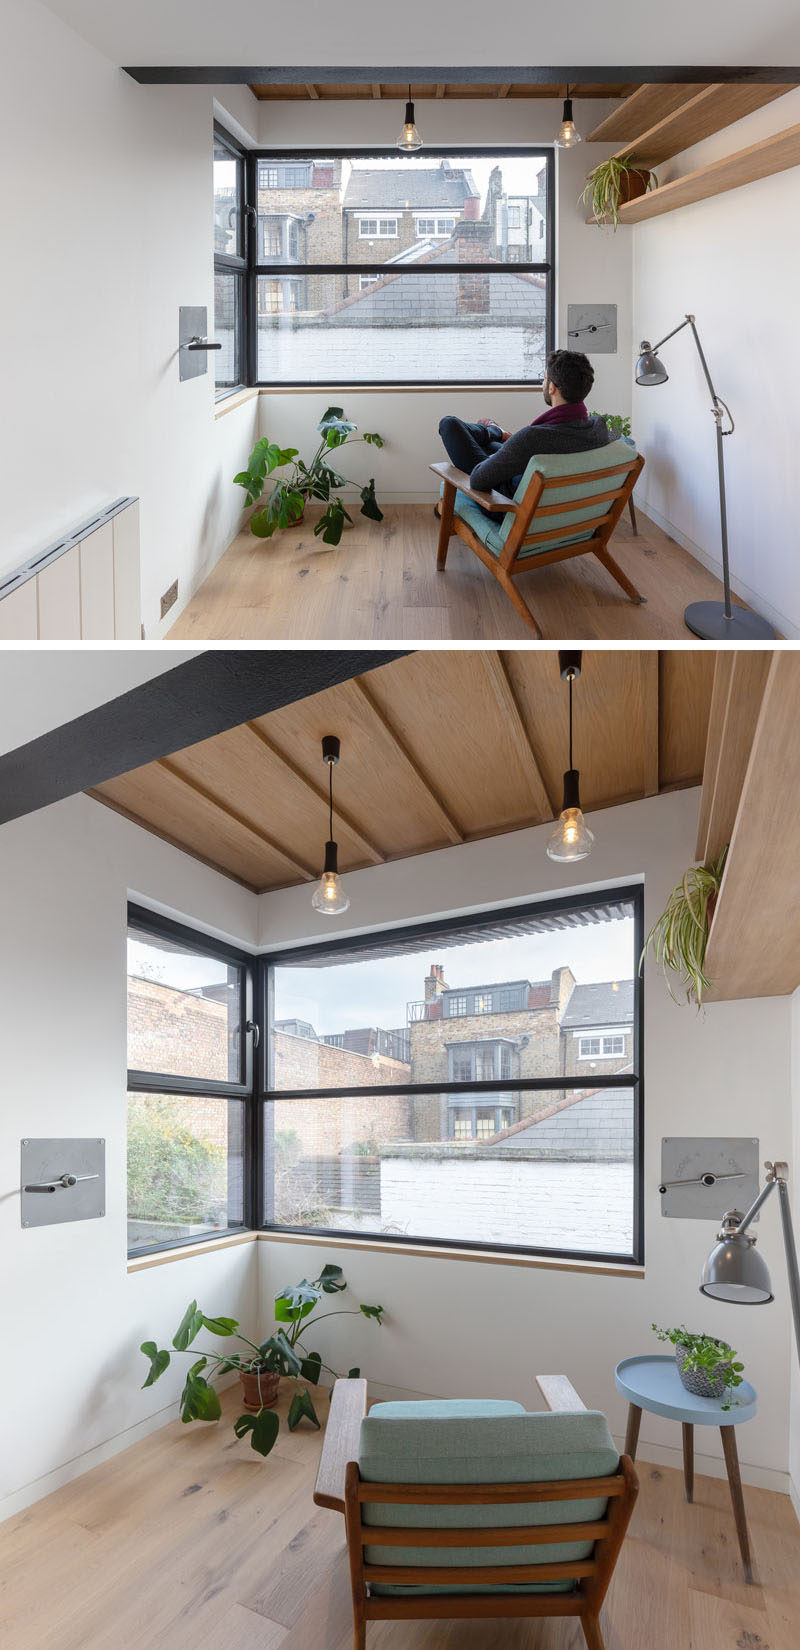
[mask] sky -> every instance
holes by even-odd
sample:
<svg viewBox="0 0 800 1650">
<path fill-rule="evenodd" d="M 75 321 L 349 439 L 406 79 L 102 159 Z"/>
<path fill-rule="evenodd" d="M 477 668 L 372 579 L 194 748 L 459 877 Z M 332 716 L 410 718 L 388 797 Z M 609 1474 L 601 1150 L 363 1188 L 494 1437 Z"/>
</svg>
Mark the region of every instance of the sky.
<svg viewBox="0 0 800 1650">
<path fill-rule="evenodd" d="M 449 945 L 439 938 L 427 950 L 374 961 L 336 962 L 324 967 L 282 966 L 275 969 L 275 1018 L 308 1020 L 319 1035 L 367 1026 L 395 1029 L 406 1026 L 406 1003 L 424 998 L 424 978 L 432 962 L 442 962 L 450 988 L 518 980 L 548 980 L 556 967 L 569 966 L 579 983 L 632 978 L 635 972 L 633 920 L 625 918 L 565 931 Z M 227 965 L 212 958 L 196 957 L 149 940 L 128 939 L 128 972 L 184 990 L 227 981 Z"/>
</svg>

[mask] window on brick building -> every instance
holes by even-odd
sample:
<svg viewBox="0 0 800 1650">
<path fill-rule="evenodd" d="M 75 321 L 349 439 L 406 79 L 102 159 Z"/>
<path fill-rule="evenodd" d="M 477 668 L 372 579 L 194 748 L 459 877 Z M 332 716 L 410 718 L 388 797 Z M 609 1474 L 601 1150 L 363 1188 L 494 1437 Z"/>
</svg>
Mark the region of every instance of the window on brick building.
<svg viewBox="0 0 800 1650">
<path fill-rule="evenodd" d="M 247 267 L 247 226 L 245 210 L 245 156 L 238 145 L 222 128 L 215 127 L 213 155 L 214 227 L 213 253 L 214 261 L 214 340 L 223 346 L 211 354 L 217 399 L 234 392 L 246 379 L 245 344 L 245 278 Z"/>
<path fill-rule="evenodd" d="M 544 901 L 506 910 L 308 946 L 264 959 L 264 1002 L 268 1010 L 262 1110 L 265 1227 L 269 1230 L 354 1235 L 389 1240 L 631 1261 L 641 1260 L 642 1089 L 639 1056 L 643 985 L 636 966 L 643 940 L 641 890 L 626 888 Z M 591 1041 L 605 1062 L 601 1072 L 580 1067 L 580 1052 Z M 287 1029 L 303 1022 L 317 1030 L 303 1039 Z M 599 1031 L 581 1032 L 592 1012 Z"/>
<path fill-rule="evenodd" d="M 182 928 L 138 907 L 130 907 L 127 943 L 127 1033 L 128 1101 L 127 1172 L 129 1254 L 137 1254 L 205 1239 L 249 1222 L 245 1145 L 253 1103 L 252 969 L 248 958 L 195 931 Z"/>
<path fill-rule="evenodd" d="M 261 385 L 335 386 L 377 383 L 537 383 L 553 340 L 554 266 L 549 204 L 553 199 L 553 152 L 523 146 L 509 149 L 431 150 L 400 158 L 395 151 L 308 156 L 257 153 L 250 170 L 253 209 L 260 225 L 279 208 L 298 221 L 296 244 L 274 252 L 260 229 L 252 241 L 248 352 L 252 381 Z M 546 231 L 533 259 L 527 246 L 498 245 L 498 189 L 537 200 Z M 268 295 L 271 272 L 278 261 L 282 271 L 298 276 L 296 304 L 274 303 Z"/>
</svg>

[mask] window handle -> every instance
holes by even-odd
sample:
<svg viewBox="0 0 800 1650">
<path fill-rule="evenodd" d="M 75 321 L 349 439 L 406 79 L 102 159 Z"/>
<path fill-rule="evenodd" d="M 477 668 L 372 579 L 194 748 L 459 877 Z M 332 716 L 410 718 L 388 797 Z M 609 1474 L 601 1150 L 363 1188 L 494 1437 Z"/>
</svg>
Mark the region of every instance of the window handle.
<svg viewBox="0 0 800 1650">
<path fill-rule="evenodd" d="M 247 1033 L 252 1034 L 253 1038 L 253 1049 L 258 1049 L 260 1042 L 260 1026 L 252 1020 L 246 1020 L 245 1029 Z"/>
<path fill-rule="evenodd" d="M 53 1193 L 60 1189 L 68 1189 L 75 1186 L 79 1182 L 100 1179 L 99 1173 L 77 1176 L 66 1173 L 50 1182 L 27 1184 L 23 1186 L 23 1191 L 27 1193 Z"/>
</svg>

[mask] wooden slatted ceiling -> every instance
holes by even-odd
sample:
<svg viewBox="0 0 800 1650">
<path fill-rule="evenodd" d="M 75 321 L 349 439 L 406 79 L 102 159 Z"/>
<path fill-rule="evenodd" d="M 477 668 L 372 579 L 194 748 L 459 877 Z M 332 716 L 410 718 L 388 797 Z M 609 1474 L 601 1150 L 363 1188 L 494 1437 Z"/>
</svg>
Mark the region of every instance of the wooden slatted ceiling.
<svg viewBox="0 0 800 1650">
<path fill-rule="evenodd" d="M 254 84 L 249 88 L 259 100 L 271 101 L 322 100 L 360 100 L 377 98 L 404 102 L 408 94 L 407 84 Z M 455 83 L 436 85 L 427 83 L 423 85 L 412 85 L 412 96 L 415 101 L 423 101 L 428 98 L 463 99 L 521 98 L 530 99 L 547 99 L 564 98 L 565 84 L 520 85 L 496 84 L 478 85 Z M 636 89 L 633 83 L 617 83 L 570 85 L 572 98 L 598 99 L 625 98 Z"/>
<path fill-rule="evenodd" d="M 418 652 L 104 784 L 92 796 L 258 892 L 301 883 L 317 875 L 328 830 L 326 776 L 320 750 L 322 735 L 335 732 L 342 740 L 342 757 L 335 774 L 335 826 L 343 872 L 548 821 L 560 808 L 562 774 L 567 764 L 568 696 L 552 650 Z M 716 655 L 696 649 L 666 652 L 630 650 L 587 652 L 575 696 L 575 757 L 581 771 L 584 806 L 591 811 L 701 780 Z"/>
</svg>

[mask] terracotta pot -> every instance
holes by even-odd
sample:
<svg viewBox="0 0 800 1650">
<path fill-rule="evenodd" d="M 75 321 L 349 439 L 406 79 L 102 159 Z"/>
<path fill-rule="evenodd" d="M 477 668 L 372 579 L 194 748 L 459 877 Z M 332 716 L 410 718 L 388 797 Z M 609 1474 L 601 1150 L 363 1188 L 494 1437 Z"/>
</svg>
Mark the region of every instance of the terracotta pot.
<svg viewBox="0 0 800 1650">
<path fill-rule="evenodd" d="M 279 1374 L 267 1370 L 253 1371 L 239 1370 L 239 1378 L 243 1391 L 243 1401 L 245 1409 L 254 1413 L 261 1409 L 274 1407 L 278 1398 L 280 1379 Z"/>
<path fill-rule="evenodd" d="M 620 180 L 620 189 L 619 206 L 642 196 L 646 193 L 651 173 L 646 169 L 638 169 L 624 172 Z"/>
</svg>

